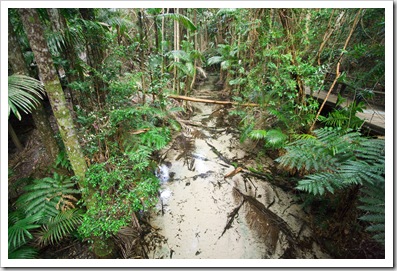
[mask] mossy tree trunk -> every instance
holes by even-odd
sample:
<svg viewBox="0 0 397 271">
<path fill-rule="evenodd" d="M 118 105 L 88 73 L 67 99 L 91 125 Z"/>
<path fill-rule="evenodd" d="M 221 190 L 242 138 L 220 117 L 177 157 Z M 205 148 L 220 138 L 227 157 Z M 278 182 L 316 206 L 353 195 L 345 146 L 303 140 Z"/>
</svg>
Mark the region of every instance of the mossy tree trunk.
<svg viewBox="0 0 397 271">
<path fill-rule="evenodd" d="M 65 40 L 64 47 L 62 51 L 66 60 L 66 64 L 62 64 L 65 72 L 68 83 L 80 81 L 84 81 L 84 77 L 81 69 L 78 68 L 78 56 L 75 47 L 76 45 L 72 43 L 71 38 L 71 34 L 68 28 L 67 23 L 65 18 L 59 10 L 61 9 L 51 8 L 47 9 L 47 13 L 51 22 L 52 29 L 55 33 L 59 31 L 63 35 Z M 71 111 L 74 118 L 75 116 L 72 105 L 77 105 L 79 98 L 79 93 L 75 91 L 68 86 L 65 90 L 67 101 L 70 100 L 68 104 Z"/>
<path fill-rule="evenodd" d="M 41 102 L 32 113 L 33 120 L 38 131 L 39 137 L 49 156 L 51 161 L 55 161 L 56 158 L 59 152 L 59 147 L 56 141 L 54 136 L 54 132 L 51 127 L 51 126 L 43 106 Z M 16 36 L 14 30 L 10 21 L 9 20 L 8 31 L 8 61 L 14 73 L 21 74 L 29 76 L 29 72 L 26 65 L 20 45 Z"/>
<path fill-rule="evenodd" d="M 80 179 L 84 178 L 87 167 L 81 147 L 78 141 L 78 139 L 70 112 L 66 104 L 65 96 L 55 69 L 53 61 L 44 36 L 44 30 L 37 13 L 36 9 L 23 9 L 19 9 L 20 16 L 38 67 L 41 79 L 44 85 L 54 113 L 65 148 L 75 174 Z"/>
</svg>

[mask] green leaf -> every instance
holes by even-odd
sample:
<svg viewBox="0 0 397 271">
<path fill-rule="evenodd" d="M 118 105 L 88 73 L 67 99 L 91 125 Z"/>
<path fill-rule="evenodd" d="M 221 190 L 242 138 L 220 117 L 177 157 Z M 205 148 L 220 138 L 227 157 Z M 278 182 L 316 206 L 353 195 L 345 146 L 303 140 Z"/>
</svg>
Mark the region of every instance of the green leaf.
<svg viewBox="0 0 397 271">
<path fill-rule="evenodd" d="M 31 113 L 36 107 L 39 103 L 39 99 L 43 99 L 44 94 L 45 92 L 41 82 L 33 78 L 23 75 L 19 75 L 15 74 L 8 77 L 8 103 L 9 107 L 8 114 L 9 117 L 11 110 L 17 118 L 21 120 L 20 110 L 26 113 Z"/>
<path fill-rule="evenodd" d="M 170 13 L 166 13 L 164 14 L 156 15 L 159 17 L 170 18 L 181 23 L 188 29 L 191 31 L 195 31 L 197 28 L 189 18 L 181 14 Z"/>
<path fill-rule="evenodd" d="M 251 131 L 248 135 L 248 137 L 249 137 L 253 139 L 264 139 L 266 137 L 267 133 L 267 131 L 263 130 L 255 130 Z"/>
</svg>

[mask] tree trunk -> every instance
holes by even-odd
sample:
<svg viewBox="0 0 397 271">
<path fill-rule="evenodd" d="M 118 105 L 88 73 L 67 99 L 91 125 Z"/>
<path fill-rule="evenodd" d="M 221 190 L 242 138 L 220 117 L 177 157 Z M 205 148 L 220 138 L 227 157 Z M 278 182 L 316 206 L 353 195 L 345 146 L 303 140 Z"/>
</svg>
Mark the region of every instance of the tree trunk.
<svg viewBox="0 0 397 271">
<path fill-rule="evenodd" d="M 67 107 L 65 97 L 58 77 L 54 65 L 48 46 L 44 37 L 44 30 L 39 19 L 36 9 L 31 8 L 25 9 L 24 8 L 18 10 L 20 14 L 24 28 L 34 55 L 38 68 L 52 107 L 67 154 L 75 174 L 80 180 L 84 179 L 87 167 L 82 150 L 80 146 L 69 109 Z"/>
<path fill-rule="evenodd" d="M 18 151 L 22 151 L 24 148 L 22 144 L 16 134 L 15 131 L 11 125 L 9 121 L 8 123 L 8 133 L 10 136 L 12 140 L 12 141 L 16 147 Z"/>
<path fill-rule="evenodd" d="M 174 50 L 176 51 L 180 49 L 179 42 L 180 37 L 179 33 L 180 31 L 179 22 L 178 20 L 174 20 Z M 180 94 L 180 83 L 178 79 L 178 71 L 177 66 L 174 65 L 174 86 L 173 88 L 175 92 L 175 89 L 177 93 Z M 174 62 L 179 62 L 179 58 L 178 57 L 174 57 Z M 175 14 L 179 14 L 179 8 L 176 8 L 175 10 Z"/>
<path fill-rule="evenodd" d="M 37 106 L 32 112 L 33 121 L 38 131 L 39 137 L 46 150 L 47 154 L 51 157 L 50 161 L 55 161 L 56 158 L 59 152 L 59 147 L 55 139 L 54 132 L 51 127 L 50 123 L 46 114 L 42 103 L 40 102 Z M 13 73 L 17 73 L 29 76 L 29 72 L 26 65 L 20 45 L 15 34 L 12 26 L 9 20 L 8 31 L 8 61 L 13 71 Z"/>
<path fill-rule="evenodd" d="M 336 20 L 335 24 L 331 24 L 331 20 L 332 20 L 335 9 L 334 11 L 333 9 L 328 23 L 327 28 L 325 32 L 321 43 L 316 56 L 317 64 L 320 65 L 321 65 L 321 58 L 320 60 L 321 54 L 326 44 L 333 33 L 335 29 L 339 28 L 341 23 L 341 21 L 345 13 L 346 12 L 342 11 Z"/>
<path fill-rule="evenodd" d="M 359 16 L 361 12 L 362 9 L 360 8 L 356 15 L 351 28 L 348 36 L 345 42 L 344 46 L 338 59 L 338 61 L 336 67 L 336 75 L 334 80 L 324 100 L 319 109 L 311 126 L 309 130 L 310 133 L 314 128 L 314 126 L 321 112 L 331 93 L 341 74 L 340 73 L 340 68 L 341 60 L 352 35 L 358 23 Z"/>
<path fill-rule="evenodd" d="M 67 78 L 69 82 L 73 82 L 79 80 L 78 75 L 74 73 L 76 64 L 76 59 L 77 55 L 75 51 L 73 46 L 68 41 L 66 35 L 67 29 L 67 25 L 64 17 L 60 13 L 58 9 L 52 8 L 47 10 L 52 26 L 52 30 L 55 32 L 60 32 L 64 37 L 65 41 L 65 49 L 63 50 L 68 64 L 64 65 L 63 68 L 66 74 L 66 78 Z M 67 103 L 70 110 L 74 119 L 77 117 L 73 109 L 73 96 L 70 88 L 66 86 L 65 91 L 65 95 L 67 99 Z"/>
<path fill-rule="evenodd" d="M 162 24 L 161 39 L 161 43 L 162 61 L 162 67 L 161 76 L 165 75 L 164 74 L 166 62 L 165 53 L 164 43 L 165 39 L 165 18 L 163 15 L 162 20 Z M 164 7 L 162 10 L 162 14 L 164 15 L 165 11 Z M 169 9 L 170 8 L 167 8 L 167 14 Z"/>
<path fill-rule="evenodd" d="M 89 72 L 93 79 L 94 87 L 97 97 L 97 101 L 100 108 L 105 101 L 107 94 L 107 85 L 101 77 L 96 74 L 101 74 L 102 68 L 102 63 L 104 59 L 104 49 L 106 45 L 102 41 L 102 32 L 98 31 L 88 28 L 84 28 L 85 33 L 87 56 L 87 61 L 89 66 L 95 70 L 95 72 Z M 87 8 L 80 8 L 79 10 L 81 15 L 84 20 L 95 22 L 95 15 L 93 9 Z"/>
<path fill-rule="evenodd" d="M 291 23 L 292 14 L 291 13 L 289 9 L 280 9 L 278 10 L 280 19 L 284 29 L 284 31 L 288 40 L 290 44 L 288 49 L 292 56 L 291 64 L 297 67 L 298 65 L 296 55 L 295 41 L 292 32 L 292 28 L 293 22 Z M 292 76 L 296 82 L 297 86 L 298 95 L 297 99 L 297 103 L 303 105 L 305 102 L 305 93 L 304 89 L 303 82 L 299 74 L 292 74 Z"/>
</svg>

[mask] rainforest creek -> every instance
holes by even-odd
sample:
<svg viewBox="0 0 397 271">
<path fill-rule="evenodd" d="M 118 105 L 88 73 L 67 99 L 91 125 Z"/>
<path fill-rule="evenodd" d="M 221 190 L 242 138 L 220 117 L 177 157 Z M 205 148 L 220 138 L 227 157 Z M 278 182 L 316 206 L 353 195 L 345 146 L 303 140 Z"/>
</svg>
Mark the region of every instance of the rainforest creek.
<svg viewBox="0 0 397 271">
<path fill-rule="evenodd" d="M 8 9 L 8 58 L 9 62 L 8 95 L 9 112 L 8 123 L 8 258 L 13 259 L 380 259 L 385 258 L 385 138 L 384 134 L 385 80 L 384 9 L 226 9 L 156 8 L 100 9 L 71 8 L 61 9 L 20 9 Z"/>
</svg>

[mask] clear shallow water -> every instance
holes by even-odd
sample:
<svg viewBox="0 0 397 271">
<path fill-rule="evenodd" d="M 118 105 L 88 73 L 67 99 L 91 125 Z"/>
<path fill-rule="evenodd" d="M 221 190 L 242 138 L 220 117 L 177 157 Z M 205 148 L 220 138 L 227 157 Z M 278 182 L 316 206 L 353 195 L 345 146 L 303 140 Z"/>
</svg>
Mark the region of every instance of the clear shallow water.
<svg viewBox="0 0 397 271">
<path fill-rule="evenodd" d="M 209 118 L 210 114 L 220 108 L 216 105 L 197 103 L 192 105 L 198 108 L 198 113 L 191 118 L 192 122 L 204 124 L 200 127 L 194 126 L 188 131 L 180 132 L 193 144 L 191 150 L 186 152 L 186 148 L 181 147 L 181 137 L 174 137 L 177 139 L 164 152 L 164 164 L 160 165 L 158 176 L 161 181 L 160 201 L 152 215 L 151 224 L 160 229 L 159 233 L 165 237 L 165 242 L 149 252 L 149 257 L 156 259 L 228 259 L 297 258 L 328 258 L 311 238 L 311 232 L 304 224 L 304 213 L 289 194 L 267 182 L 239 173 L 231 178 L 223 177 L 235 169 L 232 165 L 227 164 L 214 152 L 213 147 L 224 157 L 230 161 L 236 160 L 243 161 L 246 166 L 254 166 L 255 163 L 246 152 L 253 147 L 248 144 L 240 144 L 236 134 L 227 132 L 228 123 L 223 127 L 217 126 L 217 118 Z M 195 97 L 212 97 L 216 99 L 217 92 L 211 90 L 218 78 L 210 76 L 208 82 L 196 91 Z M 293 245 L 289 240 L 289 234 L 305 243 L 305 247 Z M 200 131 L 203 136 L 196 138 L 191 135 L 193 130 Z M 272 160 L 264 156 L 263 163 L 272 164 Z M 235 188 L 250 198 L 244 199 Z"/>
</svg>

